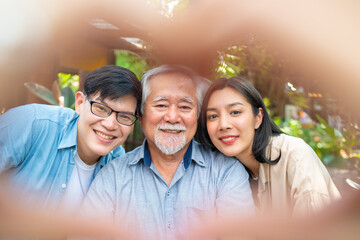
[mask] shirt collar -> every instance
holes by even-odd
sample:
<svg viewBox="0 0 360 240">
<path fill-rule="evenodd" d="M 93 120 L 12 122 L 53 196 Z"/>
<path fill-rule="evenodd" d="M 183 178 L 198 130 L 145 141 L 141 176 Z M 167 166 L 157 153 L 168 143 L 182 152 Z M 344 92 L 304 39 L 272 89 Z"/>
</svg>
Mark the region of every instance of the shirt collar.
<svg viewBox="0 0 360 240">
<path fill-rule="evenodd" d="M 265 191 L 266 189 L 266 185 L 270 183 L 270 175 L 269 173 L 271 165 L 270 165 L 266 163 L 260 163 L 259 171 L 258 188 L 258 193 L 261 193 Z"/>
<path fill-rule="evenodd" d="M 145 149 L 145 145 L 147 145 L 146 139 L 145 139 L 140 147 L 139 147 L 140 149 L 141 150 L 137 151 L 136 155 L 129 160 L 129 164 L 132 165 L 133 165 L 137 164 L 140 160 L 144 159 L 145 150 L 143 149 Z"/>
<path fill-rule="evenodd" d="M 58 149 L 68 148 L 76 146 L 77 142 L 77 129 L 79 116 L 77 116 L 76 121 L 70 122 L 64 133 L 62 134 L 62 138 L 60 143 Z"/>
<path fill-rule="evenodd" d="M 186 169 L 190 166 L 191 160 L 192 160 L 201 166 L 206 166 L 202 155 L 196 146 L 199 144 L 196 141 L 192 140 L 183 158 L 184 164 L 185 169 Z M 148 167 L 152 166 L 151 165 L 151 159 L 150 154 L 148 149 L 148 145 L 146 139 L 145 139 L 142 145 L 143 151 L 139 151 L 137 155 L 128 163 L 133 164 L 137 164 L 142 158 L 144 162 L 144 164 Z"/>
<path fill-rule="evenodd" d="M 200 144 L 194 140 L 192 140 L 192 148 L 191 159 L 199 165 L 203 167 L 206 167 L 206 162 L 204 158 L 203 154 L 200 149 L 201 148 L 205 148 L 205 146 Z"/>
<path fill-rule="evenodd" d="M 184 166 L 186 170 L 189 166 L 192 158 L 192 150 L 193 152 L 192 144 L 193 146 L 193 141 L 191 141 L 189 146 L 185 154 L 183 159 L 184 163 Z"/>
<path fill-rule="evenodd" d="M 144 164 L 148 167 L 152 166 L 151 165 L 151 161 L 152 163 L 150 155 L 148 148 L 148 145 L 146 141 L 145 140 L 144 149 L 144 154 L 143 158 L 144 160 Z"/>
</svg>

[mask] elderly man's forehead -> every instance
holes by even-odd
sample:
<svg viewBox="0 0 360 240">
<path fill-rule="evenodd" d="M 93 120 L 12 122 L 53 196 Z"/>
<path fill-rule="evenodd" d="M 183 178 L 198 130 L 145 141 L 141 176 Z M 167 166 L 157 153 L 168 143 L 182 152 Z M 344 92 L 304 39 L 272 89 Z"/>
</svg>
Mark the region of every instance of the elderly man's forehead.
<svg viewBox="0 0 360 240">
<path fill-rule="evenodd" d="M 179 71 L 169 71 L 165 72 L 159 73 L 155 75 L 153 75 L 150 79 L 151 82 L 151 79 L 155 79 L 160 76 L 167 75 L 173 75 L 182 76 L 184 78 L 189 79 L 193 81 L 194 81 L 195 76 L 193 76 L 185 72 Z"/>
<path fill-rule="evenodd" d="M 153 102 L 168 101 L 169 101 L 169 98 L 168 97 L 160 96 L 159 97 L 155 97 L 152 101 Z M 185 102 L 193 104 L 195 103 L 193 99 L 189 97 L 183 97 L 178 100 L 181 102 Z"/>
</svg>

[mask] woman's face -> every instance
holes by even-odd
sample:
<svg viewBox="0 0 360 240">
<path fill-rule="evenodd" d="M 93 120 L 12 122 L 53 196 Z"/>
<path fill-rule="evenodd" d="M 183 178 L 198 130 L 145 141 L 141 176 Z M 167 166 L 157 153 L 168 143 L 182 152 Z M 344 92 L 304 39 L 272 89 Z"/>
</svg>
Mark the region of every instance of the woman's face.
<svg viewBox="0 0 360 240">
<path fill-rule="evenodd" d="M 212 142 L 218 150 L 228 156 L 234 156 L 240 160 L 253 155 L 252 148 L 255 131 L 261 124 L 263 115 L 261 107 L 257 116 L 254 116 L 251 105 L 244 96 L 234 89 L 229 87 L 223 89 L 214 91 L 210 97 L 206 112 L 207 124 L 208 133 Z"/>
</svg>

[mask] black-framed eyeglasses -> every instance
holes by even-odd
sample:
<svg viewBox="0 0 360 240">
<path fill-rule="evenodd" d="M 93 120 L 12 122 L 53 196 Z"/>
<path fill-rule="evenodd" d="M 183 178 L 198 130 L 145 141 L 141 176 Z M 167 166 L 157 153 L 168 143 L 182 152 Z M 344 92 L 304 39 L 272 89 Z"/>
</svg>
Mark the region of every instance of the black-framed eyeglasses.
<svg viewBox="0 0 360 240">
<path fill-rule="evenodd" d="M 101 103 L 90 100 L 92 99 L 88 96 L 86 97 L 90 103 L 91 107 L 90 108 L 92 113 L 97 116 L 103 118 L 105 118 L 109 116 L 114 112 L 116 113 L 116 118 L 117 122 L 124 125 L 129 126 L 133 125 L 137 119 L 137 116 L 131 113 L 119 111 L 116 111 L 109 107 Z"/>
</svg>

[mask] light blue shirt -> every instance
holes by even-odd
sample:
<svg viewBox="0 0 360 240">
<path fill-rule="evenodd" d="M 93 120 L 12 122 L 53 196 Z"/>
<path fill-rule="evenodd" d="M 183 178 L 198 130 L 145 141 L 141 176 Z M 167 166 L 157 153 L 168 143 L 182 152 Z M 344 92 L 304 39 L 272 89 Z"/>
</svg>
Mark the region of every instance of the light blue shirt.
<svg viewBox="0 0 360 240">
<path fill-rule="evenodd" d="M 55 207 L 59 202 L 65 191 L 75 163 L 74 157 L 76 152 L 78 114 L 72 109 L 55 106 L 36 104 L 30 104 L 8 110 L 7 112 L 0 116 L 0 173 L 5 172 L 9 172 L 11 177 L 19 186 L 18 190 L 26 196 L 25 200 L 30 200 L 34 197 L 41 207 L 51 203 Z M 123 148 L 119 147 L 106 156 L 102 157 L 96 167 L 94 175 L 108 162 L 117 157 L 125 153 Z M 37 198 L 41 198 L 40 202 Z"/>
<path fill-rule="evenodd" d="M 94 215 L 101 217 L 109 218 L 121 226 L 135 233 L 140 233 L 140 239 L 178 239 L 185 236 L 193 226 L 198 226 L 204 220 L 209 220 L 217 216 L 224 216 L 230 212 L 237 217 L 245 216 L 254 213 L 254 206 L 248 179 L 248 175 L 243 165 L 236 160 L 225 156 L 217 151 L 213 151 L 193 141 L 189 147 L 169 186 L 151 161 L 145 140 L 143 145 L 115 160 L 104 167 L 95 178 L 83 203 L 82 215 Z"/>
</svg>

